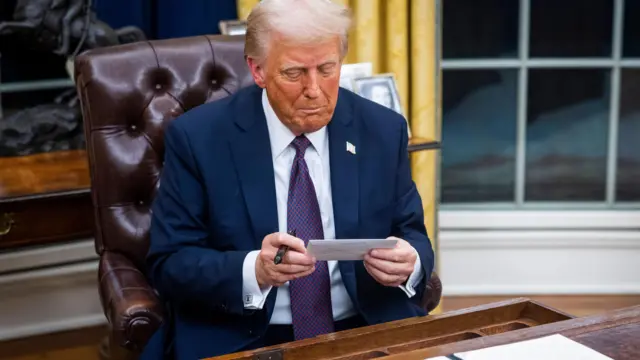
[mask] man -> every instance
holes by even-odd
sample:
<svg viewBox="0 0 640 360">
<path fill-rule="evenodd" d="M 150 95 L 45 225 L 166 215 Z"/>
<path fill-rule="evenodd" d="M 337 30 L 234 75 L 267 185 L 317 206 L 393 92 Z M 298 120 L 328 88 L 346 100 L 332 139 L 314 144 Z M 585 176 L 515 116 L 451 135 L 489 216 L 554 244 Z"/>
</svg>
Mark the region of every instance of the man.
<svg viewBox="0 0 640 360">
<path fill-rule="evenodd" d="M 191 110 L 167 126 L 165 137 L 165 164 L 159 190 L 154 203 L 148 264 L 151 281 L 170 310 L 171 318 L 150 341 L 143 358 L 154 358 L 162 348 L 169 348 L 177 359 L 195 359 L 266 346 L 365 325 L 424 315 L 419 303 L 435 261 L 423 221 L 422 203 L 410 176 L 406 121 L 398 114 L 339 87 L 340 67 L 345 55 L 350 18 L 345 8 L 328 0 L 263 0 L 248 17 L 245 55 L 256 84 L 226 98 Z M 395 249 L 374 249 L 361 261 L 317 261 L 307 253 L 305 242 L 310 239 L 387 238 L 398 239 Z M 274 264 L 275 253 L 282 244 L 289 247 L 282 264 Z"/>
</svg>

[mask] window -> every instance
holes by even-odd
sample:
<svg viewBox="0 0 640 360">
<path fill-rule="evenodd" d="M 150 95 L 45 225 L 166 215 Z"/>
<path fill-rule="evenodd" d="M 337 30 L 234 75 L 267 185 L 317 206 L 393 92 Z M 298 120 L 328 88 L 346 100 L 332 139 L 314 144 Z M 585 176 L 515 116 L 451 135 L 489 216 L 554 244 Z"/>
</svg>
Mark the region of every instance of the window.
<svg viewBox="0 0 640 360">
<path fill-rule="evenodd" d="M 545 207 L 610 208 L 640 205 L 640 84 L 640 2 L 627 0 L 518 0 L 447 0 L 442 2 L 443 30 L 443 108 L 441 198 L 444 209 L 472 207 L 535 208 Z"/>
</svg>

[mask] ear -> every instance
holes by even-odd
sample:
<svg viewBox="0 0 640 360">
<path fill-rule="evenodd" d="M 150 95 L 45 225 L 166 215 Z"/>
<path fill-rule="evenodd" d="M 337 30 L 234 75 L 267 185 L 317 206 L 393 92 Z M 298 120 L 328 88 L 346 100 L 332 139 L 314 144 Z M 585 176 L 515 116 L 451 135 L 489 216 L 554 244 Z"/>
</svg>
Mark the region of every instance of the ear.
<svg viewBox="0 0 640 360">
<path fill-rule="evenodd" d="M 262 88 L 266 88 L 265 73 L 263 66 L 258 63 L 255 59 L 251 57 L 247 57 L 246 60 L 248 66 L 256 84 Z"/>
</svg>

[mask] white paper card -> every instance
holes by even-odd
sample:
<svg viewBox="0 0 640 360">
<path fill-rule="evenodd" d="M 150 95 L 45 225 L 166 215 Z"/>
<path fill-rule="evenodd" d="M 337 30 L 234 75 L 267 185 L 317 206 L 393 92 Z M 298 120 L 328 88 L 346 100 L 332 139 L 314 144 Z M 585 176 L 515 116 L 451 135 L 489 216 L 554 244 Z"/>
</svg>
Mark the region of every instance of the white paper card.
<svg viewBox="0 0 640 360">
<path fill-rule="evenodd" d="M 458 357 L 463 360 L 511 360 L 515 359 L 522 360 L 566 360 L 570 359 L 591 360 L 614 360 L 601 354 L 592 349 L 561 335 L 557 334 L 537 339 L 530 340 L 493 347 L 455 354 Z"/>
<path fill-rule="evenodd" d="M 310 240 L 307 247 L 307 251 L 319 261 L 342 260 L 362 260 L 365 254 L 372 249 L 379 248 L 392 248 L 396 246 L 398 240 L 388 239 L 327 239 L 323 240 Z"/>
</svg>

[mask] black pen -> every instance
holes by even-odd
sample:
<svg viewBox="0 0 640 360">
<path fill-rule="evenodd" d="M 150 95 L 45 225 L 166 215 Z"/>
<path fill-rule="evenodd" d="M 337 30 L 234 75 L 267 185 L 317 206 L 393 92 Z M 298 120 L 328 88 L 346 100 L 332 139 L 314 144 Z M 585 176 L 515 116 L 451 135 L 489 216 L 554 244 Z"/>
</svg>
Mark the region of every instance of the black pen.
<svg viewBox="0 0 640 360">
<path fill-rule="evenodd" d="M 277 265 L 281 263 L 283 263 L 282 262 L 287 250 L 288 250 L 288 246 L 286 245 L 281 245 L 278 250 L 275 256 L 274 260 L 274 264 Z M 295 229 L 289 231 L 288 234 L 295 237 L 296 233 Z"/>
</svg>

